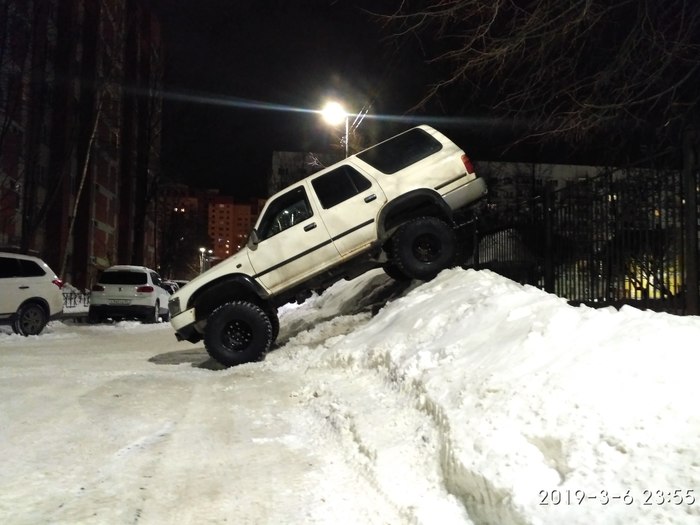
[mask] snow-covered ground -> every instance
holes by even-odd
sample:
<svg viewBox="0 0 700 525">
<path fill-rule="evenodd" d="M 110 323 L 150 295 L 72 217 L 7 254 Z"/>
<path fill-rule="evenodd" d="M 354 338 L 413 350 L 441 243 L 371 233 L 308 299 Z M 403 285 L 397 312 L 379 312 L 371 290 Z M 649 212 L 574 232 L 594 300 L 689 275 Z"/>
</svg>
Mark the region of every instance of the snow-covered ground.
<svg viewBox="0 0 700 525">
<path fill-rule="evenodd" d="M 376 271 L 337 285 L 300 306 L 282 308 L 279 346 L 262 362 L 224 370 L 208 359 L 203 346 L 176 342 L 169 324 L 146 325 L 130 322 L 99 326 L 53 322 L 41 336 L 24 338 L 0 331 L 0 522 L 4 524 L 144 523 L 323 524 L 700 524 L 700 318 L 671 316 L 628 308 L 596 310 L 570 307 L 561 299 L 486 271 L 448 270 L 429 283 L 412 283 L 406 290 Z"/>
</svg>

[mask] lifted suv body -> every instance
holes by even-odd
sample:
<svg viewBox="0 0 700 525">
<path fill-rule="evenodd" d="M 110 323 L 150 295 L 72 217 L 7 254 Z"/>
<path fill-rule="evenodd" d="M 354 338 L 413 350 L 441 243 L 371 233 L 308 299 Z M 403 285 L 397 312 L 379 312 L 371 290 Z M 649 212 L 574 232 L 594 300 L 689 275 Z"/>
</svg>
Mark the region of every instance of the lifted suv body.
<svg viewBox="0 0 700 525">
<path fill-rule="evenodd" d="M 259 359 L 267 351 L 278 334 L 276 307 L 294 300 L 300 302 L 316 290 L 321 290 L 342 278 L 351 279 L 372 268 L 383 267 L 391 277 L 429 279 L 453 263 L 456 248 L 454 212 L 472 204 L 487 193 L 484 181 L 476 177 L 470 161 L 462 150 L 443 135 L 429 126 L 419 126 L 400 134 L 303 179 L 271 197 L 264 208 L 245 248 L 194 279 L 172 296 L 169 305 L 172 324 L 179 340 L 204 341 L 210 355 L 223 364 L 229 366 Z"/>
</svg>

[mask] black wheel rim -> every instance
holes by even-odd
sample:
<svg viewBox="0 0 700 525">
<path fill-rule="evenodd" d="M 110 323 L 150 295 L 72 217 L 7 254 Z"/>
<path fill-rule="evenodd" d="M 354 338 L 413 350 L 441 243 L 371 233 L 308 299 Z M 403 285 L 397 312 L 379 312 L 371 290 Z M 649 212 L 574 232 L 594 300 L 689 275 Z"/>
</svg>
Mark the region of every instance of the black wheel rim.
<svg viewBox="0 0 700 525">
<path fill-rule="evenodd" d="M 250 325 L 240 320 L 235 320 L 227 324 L 222 335 L 222 341 L 225 346 L 235 352 L 239 352 L 245 350 L 249 345 L 253 337 L 253 332 Z"/>
<path fill-rule="evenodd" d="M 414 256 L 418 261 L 426 263 L 434 262 L 439 257 L 441 248 L 439 240 L 433 235 L 425 233 L 417 236 L 414 240 L 412 247 L 412 251 Z"/>
<path fill-rule="evenodd" d="M 20 323 L 23 333 L 29 335 L 35 335 L 40 331 L 43 326 L 43 316 L 41 311 L 37 308 L 30 308 L 23 312 Z"/>
</svg>

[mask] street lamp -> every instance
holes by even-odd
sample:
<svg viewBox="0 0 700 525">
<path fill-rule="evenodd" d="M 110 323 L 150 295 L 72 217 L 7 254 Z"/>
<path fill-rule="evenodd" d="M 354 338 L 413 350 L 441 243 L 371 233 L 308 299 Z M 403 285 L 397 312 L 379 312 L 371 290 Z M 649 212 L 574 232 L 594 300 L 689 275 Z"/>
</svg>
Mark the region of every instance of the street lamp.
<svg viewBox="0 0 700 525">
<path fill-rule="evenodd" d="M 199 248 L 200 255 L 199 259 L 200 267 L 200 274 L 203 273 L 204 269 L 204 264 L 206 248 L 202 247 Z"/>
<path fill-rule="evenodd" d="M 345 156 L 347 159 L 349 152 L 349 115 L 340 103 L 332 101 L 326 104 L 321 111 L 322 116 L 326 122 L 333 126 L 336 126 L 344 121 L 345 125 L 345 134 L 344 138 L 345 142 Z"/>
</svg>

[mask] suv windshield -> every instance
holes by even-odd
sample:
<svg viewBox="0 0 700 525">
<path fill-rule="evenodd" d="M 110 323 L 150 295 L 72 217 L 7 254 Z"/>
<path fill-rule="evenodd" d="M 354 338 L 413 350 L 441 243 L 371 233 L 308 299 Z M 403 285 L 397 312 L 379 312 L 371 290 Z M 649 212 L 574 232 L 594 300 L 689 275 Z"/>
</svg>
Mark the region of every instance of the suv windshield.
<svg viewBox="0 0 700 525">
<path fill-rule="evenodd" d="M 115 284 L 138 285 L 147 284 L 147 274 L 143 272 L 121 271 L 110 271 L 108 272 L 104 272 L 99 280 L 100 283 L 105 284 Z"/>
<path fill-rule="evenodd" d="M 385 174 L 393 174 L 414 163 L 433 154 L 442 149 L 442 144 L 428 133 L 421 129 L 415 128 L 383 142 L 358 154 L 357 157 Z"/>
</svg>

